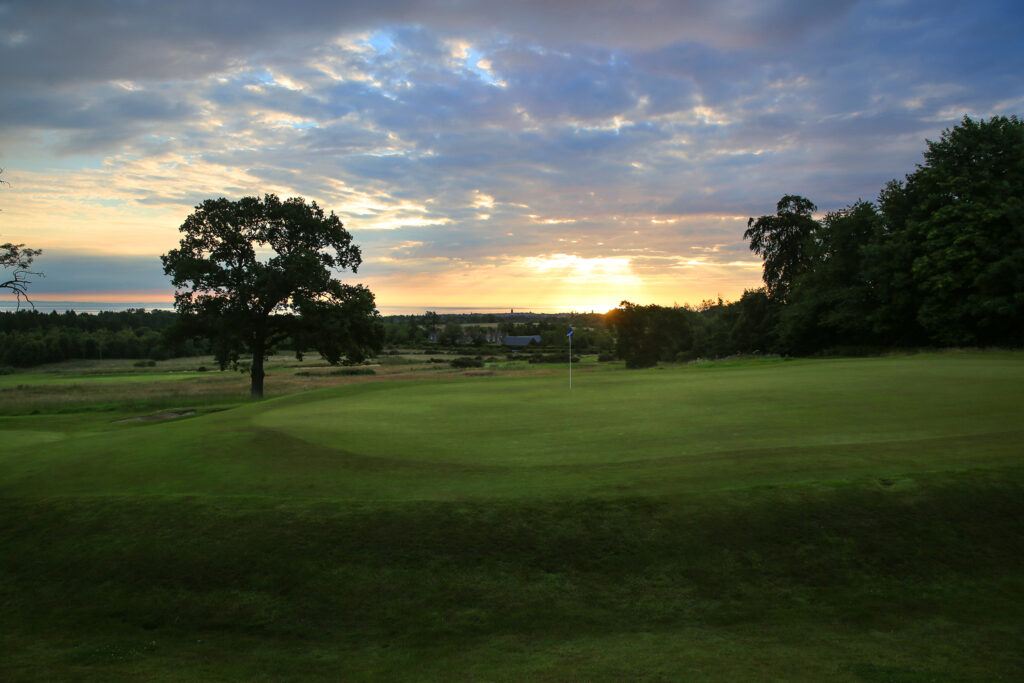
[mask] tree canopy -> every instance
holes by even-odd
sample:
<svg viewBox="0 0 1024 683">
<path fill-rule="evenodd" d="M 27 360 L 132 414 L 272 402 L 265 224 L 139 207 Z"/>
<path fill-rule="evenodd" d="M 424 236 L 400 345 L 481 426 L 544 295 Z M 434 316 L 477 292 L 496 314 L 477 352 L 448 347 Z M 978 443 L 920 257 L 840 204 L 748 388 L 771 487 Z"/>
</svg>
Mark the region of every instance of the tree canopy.
<svg viewBox="0 0 1024 683">
<path fill-rule="evenodd" d="M 795 195 L 784 195 L 778 203 L 776 215 L 749 219 L 744 238 L 750 240 L 750 249 L 764 259 L 763 276 L 768 295 L 776 300 L 785 301 L 794 279 L 807 269 L 812 235 L 819 226 L 812 216 L 817 207 L 808 199 Z"/>
<path fill-rule="evenodd" d="M 987 121 L 965 118 L 935 141 L 927 141 L 923 162 L 903 179 L 886 183 L 875 203 L 860 200 L 815 220 L 816 205 L 802 196 L 783 195 L 774 214 L 749 219 L 745 235 L 753 252 L 763 257 L 765 289 L 746 292 L 738 302 L 700 305 L 697 309 L 670 309 L 624 303 L 605 318 L 618 335 L 617 352 L 630 366 L 643 367 L 661 360 L 722 356 L 757 351 L 773 351 L 789 355 L 828 352 L 844 353 L 924 346 L 1024 346 L 1024 123 L 1016 117 L 994 117 Z"/>
<path fill-rule="evenodd" d="M 820 223 L 811 216 L 815 206 L 808 200 L 787 195 L 779 202 L 777 215 L 750 219 L 746 233 L 752 251 L 765 257 L 764 281 L 770 294 L 786 304 L 780 315 L 779 336 L 782 350 L 799 353 L 838 346 L 949 345 L 1021 345 L 1024 341 L 1024 123 L 1016 117 L 996 116 L 987 121 L 965 117 L 958 126 L 945 130 L 938 141 L 927 141 L 923 162 L 903 180 L 893 180 L 880 192 L 877 205 L 859 200 L 846 208 L 828 213 Z"/>
<path fill-rule="evenodd" d="M 938 141 L 928 141 L 924 163 L 907 176 L 903 190 L 908 208 L 901 227 L 918 247 L 911 267 L 914 281 L 921 296 L 918 321 L 934 339 L 947 344 L 998 343 L 1021 331 L 1021 322 L 1024 318 L 1024 123 L 1014 117 L 999 117 L 978 121 L 965 117 L 961 124 L 944 132 Z"/>
<path fill-rule="evenodd" d="M 332 275 L 334 270 L 357 271 L 362 255 L 338 217 L 301 198 L 280 199 L 270 193 L 262 198 L 246 197 L 234 202 L 224 198 L 203 201 L 182 225 L 180 247 L 162 256 L 163 267 L 176 289 L 174 306 L 181 315 L 181 333 L 209 336 L 221 367 L 237 362 L 241 353 L 251 353 L 251 393 L 255 398 L 263 395 L 264 361 L 279 341 L 291 336 L 301 357 L 302 349 L 313 348 L 333 364 L 343 361 L 355 364 L 380 349 L 382 331 L 372 292 L 363 286 L 343 283 Z"/>
</svg>

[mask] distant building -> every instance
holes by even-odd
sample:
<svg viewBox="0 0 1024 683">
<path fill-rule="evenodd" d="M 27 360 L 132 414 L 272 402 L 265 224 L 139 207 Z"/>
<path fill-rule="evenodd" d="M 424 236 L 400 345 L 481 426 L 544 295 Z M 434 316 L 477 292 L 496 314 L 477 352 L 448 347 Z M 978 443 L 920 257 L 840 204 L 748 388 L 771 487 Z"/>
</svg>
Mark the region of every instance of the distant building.
<svg viewBox="0 0 1024 683">
<path fill-rule="evenodd" d="M 540 335 L 532 335 L 518 336 L 506 335 L 502 341 L 505 346 L 516 347 L 525 347 L 532 343 L 537 344 L 541 344 L 541 339 Z"/>
</svg>

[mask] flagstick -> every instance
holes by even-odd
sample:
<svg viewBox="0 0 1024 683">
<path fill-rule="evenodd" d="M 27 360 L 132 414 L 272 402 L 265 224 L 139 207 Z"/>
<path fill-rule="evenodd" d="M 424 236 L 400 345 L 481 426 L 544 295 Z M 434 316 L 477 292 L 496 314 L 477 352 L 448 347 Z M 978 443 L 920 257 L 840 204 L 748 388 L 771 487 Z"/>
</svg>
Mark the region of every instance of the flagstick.
<svg viewBox="0 0 1024 683">
<path fill-rule="evenodd" d="M 570 327 L 569 344 L 569 387 L 571 391 L 572 385 L 572 371 L 571 373 L 572 365 L 572 351 L 571 353 L 572 339 L 571 329 Z"/>
</svg>

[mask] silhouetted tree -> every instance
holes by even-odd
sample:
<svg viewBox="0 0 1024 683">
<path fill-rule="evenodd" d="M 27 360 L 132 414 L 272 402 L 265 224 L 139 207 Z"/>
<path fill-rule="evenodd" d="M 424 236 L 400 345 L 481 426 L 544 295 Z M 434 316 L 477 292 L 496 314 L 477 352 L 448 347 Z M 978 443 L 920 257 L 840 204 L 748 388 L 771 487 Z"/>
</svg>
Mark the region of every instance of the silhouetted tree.
<svg viewBox="0 0 1024 683">
<path fill-rule="evenodd" d="M 424 324 L 430 334 L 436 334 L 439 323 L 439 315 L 433 311 L 427 311 L 424 316 Z"/>
<path fill-rule="evenodd" d="M 42 250 L 26 248 L 24 244 L 9 243 L 0 244 L 0 270 L 6 270 L 13 271 L 4 276 L 8 280 L 0 280 L 0 290 L 7 290 L 13 293 L 16 297 L 18 309 L 23 301 L 35 308 L 28 295 L 28 286 L 31 282 L 31 276 L 42 276 L 40 272 L 30 270 L 35 257 L 41 254 Z M 0 177 L 0 185 L 8 184 L 6 180 Z M 4 169 L 0 169 L 1 175 Z"/>
<path fill-rule="evenodd" d="M 766 353 L 774 351 L 777 346 L 777 330 L 780 308 L 778 303 L 769 298 L 765 290 L 763 288 L 754 290 L 746 290 L 739 300 L 728 305 L 736 312 L 728 336 L 732 344 L 734 353 Z"/>
<path fill-rule="evenodd" d="M 692 346 L 692 319 L 695 314 L 687 308 L 665 308 L 654 305 L 642 306 L 624 300 L 620 306 L 605 314 L 605 323 L 616 332 L 616 354 L 625 361 L 628 368 L 639 368 L 655 366 L 660 360 L 675 360 L 680 353 L 686 353 Z"/>
<path fill-rule="evenodd" d="M 928 141 L 923 164 L 907 176 L 903 189 L 906 204 L 903 228 L 917 247 L 911 268 L 920 299 L 917 319 L 933 340 L 941 344 L 964 344 L 1021 343 L 1024 332 L 1024 131 L 1024 123 L 1016 117 L 995 116 L 986 122 L 965 117 L 960 124 L 943 132 L 939 141 Z"/>
<path fill-rule="evenodd" d="M 763 257 L 763 277 L 769 297 L 785 302 L 794 279 L 808 269 L 812 239 L 819 226 L 812 216 L 817 207 L 808 199 L 794 195 L 785 195 L 778 201 L 776 215 L 749 219 L 744 238 L 750 240 L 750 250 Z"/>
<path fill-rule="evenodd" d="M 300 358 L 302 349 L 313 347 L 333 364 L 343 360 L 359 363 L 366 355 L 380 350 L 383 333 L 372 293 L 361 285 L 347 285 L 332 277 L 332 269 L 350 269 L 356 273 L 362 254 L 335 214 L 326 215 L 314 202 L 307 204 L 301 197 L 282 200 L 268 193 L 263 199 L 249 196 L 235 202 L 222 198 L 203 202 L 183 223 L 180 247 L 162 256 L 165 273 L 171 276 L 176 289 L 175 302 L 185 332 L 210 336 L 220 367 L 237 362 L 242 352 L 252 353 L 251 396 L 263 397 L 264 358 L 273 352 L 274 344 L 291 335 Z"/>
<path fill-rule="evenodd" d="M 877 305 L 872 288 L 866 277 L 864 249 L 878 234 L 881 218 L 875 205 L 869 202 L 859 201 L 851 206 L 826 214 L 808 247 L 808 262 L 804 272 L 794 279 L 786 307 L 782 310 L 779 332 L 783 349 L 793 354 L 842 345 L 870 345 L 874 343 L 874 336 L 867 319 Z"/>
<path fill-rule="evenodd" d="M 30 269 L 35 257 L 42 253 L 42 250 L 26 248 L 24 244 L 5 243 L 0 245 L 0 269 L 12 271 L 5 276 L 9 279 L 0 280 L 0 290 L 7 290 L 13 293 L 17 299 L 17 305 L 20 309 L 21 302 L 24 301 L 35 308 L 28 295 L 28 287 L 33 276 L 41 276 L 41 273 Z"/>
<path fill-rule="evenodd" d="M 463 335 L 463 330 L 461 325 L 453 321 L 449 321 L 444 326 L 442 332 L 438 335 L 437 340 L 441 345 L 451 346 L 457 344 L 461 339 Z"/>
</svg>

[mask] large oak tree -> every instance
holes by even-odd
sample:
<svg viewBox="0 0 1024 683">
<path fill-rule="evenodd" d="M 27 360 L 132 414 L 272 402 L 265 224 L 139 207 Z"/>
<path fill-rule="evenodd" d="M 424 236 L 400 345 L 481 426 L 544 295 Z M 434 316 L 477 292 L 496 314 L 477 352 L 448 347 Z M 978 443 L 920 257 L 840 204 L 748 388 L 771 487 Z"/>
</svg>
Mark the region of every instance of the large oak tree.
<svg viewBox="0 0 1024 683">
<path fill-rule="evenodd" d="M 263 396 L 264 360 L 278 342 L 291 336 L 300 357 L 303 349 L 314 348 L 331 363 L 360 361 L 381 348 L 382 328 L 372 292 L 361 285 L 346 284 L 335 278 L 333 270 L 351 270 L 354 274 L 361 262 L 361 252 L 335 214 L 326 215 L 316 203 L 295 197 L 283 201 L 270 193 L 262 198 L 246 197 L 234 202 L 224 198 L 203 201 L 181 226 L 182 237 L 179 248 L 162 256 L 165 274 L 170 275 L 176 289 L 175 305 L 186 333 L 210 336 L 221 368 L 238 361 L 241 353 L 251 353 L 251 393 L 256 399 Z"/>
</svg>

